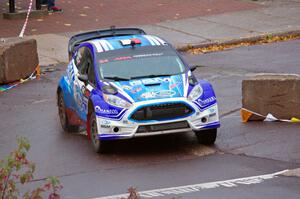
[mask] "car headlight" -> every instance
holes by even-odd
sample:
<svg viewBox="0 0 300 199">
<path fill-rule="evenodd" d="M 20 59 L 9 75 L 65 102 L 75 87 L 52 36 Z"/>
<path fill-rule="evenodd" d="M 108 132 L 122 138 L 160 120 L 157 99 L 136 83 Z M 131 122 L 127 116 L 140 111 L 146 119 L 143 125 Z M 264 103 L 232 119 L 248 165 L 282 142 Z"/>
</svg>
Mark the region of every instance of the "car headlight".
<svg viewBox="0 0 300 199">
<path fill-rule="evenodd" d="M 114 106 L 122 108 L 126 108 L 128 109 L 131 105 L 132 104 L 114 95 L 107 94 L 103 94 L 103 97 L 105 101 L 106 102 L 111 105 Z"/>
<path fill-rule="evenodd" d="M 192 101 L 193 101 L 197 99 L 203 94 L 203 90 L 201 86 L 199 84 L 195 86 L 190 93 L 188 97 L 189 100 Z"/>
</svg>

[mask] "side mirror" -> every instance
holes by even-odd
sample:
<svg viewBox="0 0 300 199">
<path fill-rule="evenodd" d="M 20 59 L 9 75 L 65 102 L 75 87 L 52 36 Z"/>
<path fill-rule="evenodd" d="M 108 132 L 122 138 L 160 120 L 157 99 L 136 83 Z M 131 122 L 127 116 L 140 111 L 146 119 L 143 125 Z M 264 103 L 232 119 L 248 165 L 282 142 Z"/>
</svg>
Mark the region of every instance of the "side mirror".
<svg viewBox="0 0 300 199">
<path fill-rule="evenodd" d="M 80 74 L 78 77 L 79 80 L 85 83 L 87 83 L 88 79 L 88 76 L 85 74 Z"/>
<path fill-rule="evenodd" d="M 192 72 L 196 70 L 198 66 L 196 65 L 192 65 L 194 66 L 190 66 L 190 69 Z"/>
</svg>

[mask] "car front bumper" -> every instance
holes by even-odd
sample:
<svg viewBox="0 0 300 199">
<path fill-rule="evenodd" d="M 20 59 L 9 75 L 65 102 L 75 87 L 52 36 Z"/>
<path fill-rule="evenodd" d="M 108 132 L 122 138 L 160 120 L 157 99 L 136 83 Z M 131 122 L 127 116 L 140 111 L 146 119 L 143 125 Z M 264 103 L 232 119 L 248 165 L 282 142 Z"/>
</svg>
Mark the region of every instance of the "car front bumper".
<svg viewBox="0 0 300 199">
<path fill-rule="evenodd" d="M 151 101 L 136 103 L 131 108 L 127 110 L 123 117 L 119 120 L 113 120 L 109 118 L 105 118 L 97 116 L 97 124 L 99 139 L 103 140 L 126 139 L 136 137 L 148 136 L 155 135 L 175 133 L 183 132 L 196 131 L 219 128 L 220 126 L 218 110 L 218 106 L 217 103 L 211 105 L 203 109 L 198 108 L 198 106 L 192 102 L 189 101 L 185 98 L 170 98 L 172 99 L 167 99 Z M 188 105 L 194 109 L 193 113 L 185 117 L 175 119 L 171 119 L 160 121 L 133 121 L 130 116 L 137 108 L 146 105 L 153 103 L 169 103 L 171 102 L 179 102 L 184 103 Z"/>
</svg>

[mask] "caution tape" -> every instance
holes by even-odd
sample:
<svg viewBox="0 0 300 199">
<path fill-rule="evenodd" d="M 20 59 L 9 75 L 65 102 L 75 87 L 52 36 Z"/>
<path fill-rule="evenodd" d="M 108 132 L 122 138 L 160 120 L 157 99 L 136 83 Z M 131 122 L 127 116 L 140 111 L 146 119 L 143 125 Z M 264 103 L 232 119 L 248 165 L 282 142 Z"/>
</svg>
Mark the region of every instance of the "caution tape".
<svg viewBox="0 0 300 199">
<path fill-rule="evenodd" d="M 4 92 L 13 88 L 19 85 L 20 84 L 27 82 L 27 81 L 35 79 L 40 76 L 41 72 L 40 71 L 40 66 L 38 65 L 34 72 L 27 78 L 18 80 L 18 81 L 11 83 L 10 84 L 0 85 L 0 93 Z"/>
<path fill-rule="evenodd" d="M 19 35 L 20 38 L 23 38 L 24 36 L 25 31 L 28 23 L 30 13 L 32 8 L 33 2 L 33 0 L 30 0 L 30 2 L 27 12 L 26 18 L 21 31 Z"/>
<path fill-rule="evenodd" d="M 289 120 L 285 119 L 281 119 L 277 118 L 270 113 L 266 114 L 268 115 L 263 115 L 249 110 L 244 108 L 241 108 L 240 112 L 242 120 L 242 122 L 247 123 L 245 122 L 252 121 L 257 121 L 274 122 L 278 121 L 281 122 L 300 122 L 300 119 L 293 117 Z"/>
</svg>

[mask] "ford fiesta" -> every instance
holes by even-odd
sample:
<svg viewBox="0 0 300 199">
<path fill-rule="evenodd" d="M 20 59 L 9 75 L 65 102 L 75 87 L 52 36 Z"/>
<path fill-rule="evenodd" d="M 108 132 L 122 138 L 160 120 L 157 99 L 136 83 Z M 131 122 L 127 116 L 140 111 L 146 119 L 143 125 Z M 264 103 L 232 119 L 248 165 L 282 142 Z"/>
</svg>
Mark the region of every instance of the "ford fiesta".
<svg viewBox="0 0 300 199">
<path fill-rule="evenodd" d="M 204 80 L 197 80 L 192 72 L 196 67 L 189 67 L 174 48 L 164 40 L 156 36 L 148 35 L 141 29 L 133 28 L 112 28 L 107 30 L 102 30 L 83 33 L 73 36 L 69 43 L 69 53 L 70 61 L 65 74 L 60 80 L 57 91 L 57 102 L 60 121 L 63 129 L 69 132 L 85 128 L 93 146 L 96 152 L 100 153 L 105 152 L 108 140 L 132 138 L 136 137 L 194 131 L 200 144 L 214 144 L 217 134 L 217 129 L 220 125 L 216 97 L 213 89 L 210 83 Z"/>
</svg>

